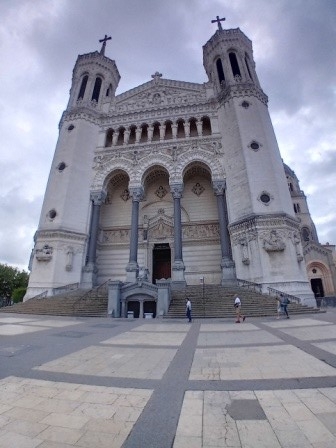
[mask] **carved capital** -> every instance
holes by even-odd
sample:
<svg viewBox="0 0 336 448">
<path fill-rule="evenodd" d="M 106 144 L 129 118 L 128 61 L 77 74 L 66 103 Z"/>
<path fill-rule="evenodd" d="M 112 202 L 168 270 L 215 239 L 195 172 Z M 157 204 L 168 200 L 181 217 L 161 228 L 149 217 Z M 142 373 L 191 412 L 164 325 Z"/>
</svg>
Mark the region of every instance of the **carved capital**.
<svg viewBox="0 0 336 448">
<path fill-rule="evenodd" d="M 102 205 L 104 202 L 106 198 L 107 193 L 103 190 L 99 190 L 101 191 L 91 191 L 90 194 L 90 199 L 93 201 L 94 205 Z"/>
<path fill-rule="evenodd" d="M 131 196 L 133 201 L 138 202 L 139 202 L 143 199 L 144 195 L 144 191 L 142 186 L 138 186 L 140 187 L 135 187 L 129 188 L 130 196 Z"/>
<path fill-rule="evenodd" d="M 182 196 L 184 185 L 182 184 L 173 184 L 169 186 L 171 187 L 170 188 L 171 192 L 174 199 L 179 198 L 183 197 Z"/>
<path fill-rule="evenodd" d="M 213 184 L 214 194 L 217 196 L 223 195 L 226 188 L 226 180 L 221 180 L 223 181 L 213 181 L 212 186 Z"/>
</svg>

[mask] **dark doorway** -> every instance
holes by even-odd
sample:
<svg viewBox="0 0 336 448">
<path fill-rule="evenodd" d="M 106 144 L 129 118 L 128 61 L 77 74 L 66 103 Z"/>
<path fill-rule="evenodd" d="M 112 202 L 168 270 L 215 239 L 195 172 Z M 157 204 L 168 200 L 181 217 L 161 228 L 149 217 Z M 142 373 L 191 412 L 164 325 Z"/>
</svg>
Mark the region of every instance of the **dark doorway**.
<svg viewBox="0 0 336 448">
<path fill-rule="evenodd" d="M 171 278 L 171 251 L 168 243 L 161 244 L 155 244 L 153 251 L 153 280 L 152 278 L 153 283 L 156 283 L 156 280 L 165 279 Z"/>
<path fill-rule="evenodd" d="M 315 296 L 315 298 L 320 298 L 324 297 L 324 291 L 322 281 L 322 279 L 318 278 L 314 279 L 311 279 L 311 286 Z"/>
<path fill-rule="evenodd" d="M 139 301 L 128 301 L 127 310 L 128 312 L 131 311 L 134 313 L 134 318 L 139 318 L 140 310 L 140 305 Z"/>
<path fill-rule="evenodd" d="M 152 313 L 154 319 L 156 316 L 156 302 L 154 301 L 145 301 L 144 304 L 144 313 Z"/>
</svg>

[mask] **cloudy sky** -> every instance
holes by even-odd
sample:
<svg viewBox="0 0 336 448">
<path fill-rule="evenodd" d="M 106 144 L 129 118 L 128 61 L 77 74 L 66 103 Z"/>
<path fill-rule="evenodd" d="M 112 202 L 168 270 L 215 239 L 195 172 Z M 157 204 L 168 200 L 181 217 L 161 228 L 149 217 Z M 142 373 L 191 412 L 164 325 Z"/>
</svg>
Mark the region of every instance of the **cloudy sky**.
<svg viewBox="0 0 336 448">
<path fill-rule="evenodd" d="M 160 70 L 164 78 L 203 83 L 207 80 L 202 64 L 202 47 L 217 29 L 210 21 L 217 16 L 226 17 L 225 28 L 239 28 L 252 40 L 258 76 L 264 91 L 269 97 L 269 108 L 283 159 L 296 173 L 307 196 L 311 213 L 315 222 L 321 243 L 336 243 L 336 0 L 0 0 L 0 170 L 0 261 L 26 270 L 33 243 L 33 236 L 37 227 L 45 188 L 58 135 L 58 123 L 67 103 L 73 66 L 78 55 L 101 49 L 98 40 L 106 34 L 113 36 L 107 45 L 106 55 L 116 61 L 121 77 L 117 94 L 150 80 L 153 73 Z"/>
</svg>

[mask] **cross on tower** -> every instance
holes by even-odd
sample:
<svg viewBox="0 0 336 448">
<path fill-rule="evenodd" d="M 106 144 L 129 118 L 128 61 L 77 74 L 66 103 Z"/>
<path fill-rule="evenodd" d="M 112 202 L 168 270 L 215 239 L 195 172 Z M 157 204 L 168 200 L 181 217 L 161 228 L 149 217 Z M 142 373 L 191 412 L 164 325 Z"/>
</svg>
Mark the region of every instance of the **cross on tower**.
<svg viewBox="0 0 336 448">
<path fill-rule="evenodd" d="M 100 54 L 105 55 L 105 51 L 106 43 L 107 40 L 111 40 L 112 39 L 110 35 L 109 38 L 105 33 L 105 37 L 104 38 L 99 40 L 99 42 L 102 42 L 102 47 L 100 51 Z"/>
<path fill-rule="evenodd" d="M 219 22 L 224 21 L 225 21 L 225 18 L 221 18 L 220 20 L 219 16 L 216 16 L 216 19 L 212 20 L 211 19 L 211 23 L 216 23 L 217 21 L 218 26 L 218 30 L 223 30 L 221 23 Z"/>
</svg>

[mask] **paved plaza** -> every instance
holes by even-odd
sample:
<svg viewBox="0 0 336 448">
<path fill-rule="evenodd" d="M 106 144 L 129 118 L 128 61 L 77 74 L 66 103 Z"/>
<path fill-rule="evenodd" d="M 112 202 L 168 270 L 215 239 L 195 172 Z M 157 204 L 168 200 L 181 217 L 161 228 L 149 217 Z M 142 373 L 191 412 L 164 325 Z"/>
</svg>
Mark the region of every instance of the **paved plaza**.
<svg viewBox="0 0 336 448">
<path fill-rule="evenodd" d="M 0 314 L 0 448 L 68 448 L 72 447 L 99 448 L 210 448 L 214 447 L 275 448 L 336 448 L 336 314 L 333 310 L 317 315 L 299 316 L 278 320 L 269 317 L 248 319 L 239 325 L 228 319 L 198 320 L 193 322 L 146 319 L 75 318 Z"/>
</svg>

